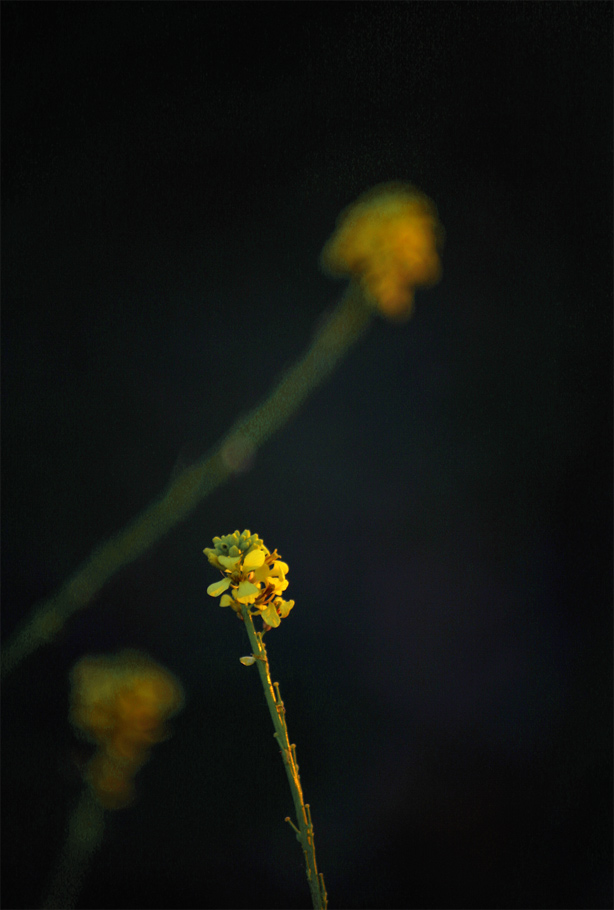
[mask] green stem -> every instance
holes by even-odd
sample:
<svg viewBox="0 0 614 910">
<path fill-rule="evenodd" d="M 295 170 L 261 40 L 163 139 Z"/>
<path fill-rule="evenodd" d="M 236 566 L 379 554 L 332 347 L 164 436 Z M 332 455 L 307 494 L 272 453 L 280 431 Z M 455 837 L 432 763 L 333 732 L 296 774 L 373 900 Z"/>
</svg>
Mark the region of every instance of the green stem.
<svg viewBox="0 0 614 910">
<path fill-rule="evenodd" d="M 47 910 L 68 910 L 76 905 L 79 894 L 92 857 L 102 841 L 105 826 L 104 811 L 95 798 L 89 787 L 84 785 L 78 802 L 69 818 L 67 836 L 43 906 Z"/>
<path fill-rule="evenodd" d="M 272 683 L 267 654 L 263 639 L 263 634 L 256 631 L 252 617 L 247 606 L 242 604 L 242 614 L 259 671 L 267 703 L 275 731 L 274 736 L 278 741 L 294 804 L 298 828 L 289 817 L 285 819 L 296 832 L 296 836 L 304 851 L 306 870 L 314 910 L 326 910 L 328 903 L 323 875 L 317 871 L 313 826 L 309 804 L 305 804 L 299 773 L 299 768 L 296 757 L 296 745 L 290 743 L 285 718 L 285 708 L 279 690 L 279 683 Z"/>
</svg>

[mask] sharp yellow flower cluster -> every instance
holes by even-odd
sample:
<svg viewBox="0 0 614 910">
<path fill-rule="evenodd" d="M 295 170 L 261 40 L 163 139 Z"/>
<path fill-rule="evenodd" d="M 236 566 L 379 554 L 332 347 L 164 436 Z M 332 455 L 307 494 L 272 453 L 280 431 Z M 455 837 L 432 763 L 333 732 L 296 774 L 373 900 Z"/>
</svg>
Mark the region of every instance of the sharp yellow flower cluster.
<svg viewBox="0 0 614 910">
<path fill-rule="evenodd" d="M 209 585 L 206 592 L 213 597 L 221 595 L 220 606 L 230 606 L 242 621 L 241 605 L 248 605 L 250 614 L 262 616 L 265 631 L 279 626 L 282 619 L 287 617 L 294 604 L 294 600 L 286 601 L 280 596 L 289 584 L 285 577 L 289 569 L 288 565 L 280 559 L 276 549 L 271 553 L 258 536 L 245 529 L 241 534 L 238 530 L 231 535 L 213 538 L 214 548 L 205 548 L 203 552 L 213 566 L 220 570 L 223 576 L 222 580 Z"/>
<path fill-rule="evenodd" d="M 72 686 L 70 718 L 72 723 L 97 745 L 98 749 L 88 765 L 86 776 L 100 805 L 107 809 L 121 809 L 132 801 L 134 793 L 133 777 L 147 759 L 152 745 L 168 737 L 165 721 L 183 705 L 183 693 L 181 685 L 173 675 L 143 653 L 127 650 L 115 656 L 86 657 L 77 662 L 71 673 Z"/>
<path fill-rule="evenodd" d="M 334 276 L 351 275 L 357 280 L 367 300 L 388 318 L 398 320 L 406 319 L 412 314 L 415 288 L 419 286 L 431 286 L 439 281 L 441 268 L 438 251 L 443 242 L 444 232 L 438 219 L 436 207 L 430 199 L 408 183 L 393 182 L 377 186 L 366 192 L 341 213 L 337 221 L 337 227 L 321 253 L 321 265 L 325 272 Z"/>
</svg>

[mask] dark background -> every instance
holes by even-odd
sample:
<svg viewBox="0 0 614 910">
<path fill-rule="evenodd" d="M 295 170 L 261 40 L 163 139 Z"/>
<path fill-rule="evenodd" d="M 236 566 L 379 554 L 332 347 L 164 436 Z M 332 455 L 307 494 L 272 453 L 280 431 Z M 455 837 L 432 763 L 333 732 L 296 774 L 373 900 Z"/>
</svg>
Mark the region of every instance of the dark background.
<svg viewBox="0 0 614 910">
<path fill-rule="evenodd" d="M 436 201 L 447 235 L 442 283 L 418 295 L 415 316 L 403 327 L 380 320 L 295 418 L 258 452 L 250 470 L 232 479 L 146 556 L 117 575 L 48 649 L 37 652 L 6 681 L 3 698 L 3 907 L 36 908 L 55 863 L 87 753 L 68 725 L 68 672 L 79 656 L 137 646 L 172 670 L 184 684 L 187 704 L 137 780 L 139 801 L 109 817 L 104 843 L 91 864 L 79 908 L 281 908 L 310 906 L 300 850 L 283 818 L 293 810 L 256 671 L 238 663 L 249 650 L 243 626 L 205 594 L 215 575 L 201 553 L 214 536 L 249 527 L 289 563 L 294 612 L 267 638 L 273 676 L 281 682 L 332 908 L 612 907 L 611 624 L 612 5 L 608 3 L 2 3 L 3 18 L 3 604 L 5 640 L 37 601 L 52 594 L 92 551 L 158 495 L 172 476 L 204 454 L 308 346 L 316 322 L 343 290 L 318 272 L 317 259 L 341 209 L 367 188 L 389 179 L 411 180 Z"/>
</svg>

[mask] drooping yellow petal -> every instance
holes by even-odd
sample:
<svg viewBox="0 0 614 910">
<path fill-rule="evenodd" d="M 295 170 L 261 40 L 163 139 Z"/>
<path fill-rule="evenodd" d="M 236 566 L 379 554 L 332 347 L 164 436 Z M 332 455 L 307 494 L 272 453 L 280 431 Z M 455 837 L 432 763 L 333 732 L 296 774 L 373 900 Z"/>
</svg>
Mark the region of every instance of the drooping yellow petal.
<svg viewBox="0 0 614 910">
<path fill-rule="evenodd" d="M 281 618 L 286 618 L 296 602 L 294 600 L 286 601 L 280 598 L 276 598 L 275 603 L 277 609 Z"/>
<path fill-rule="evenodd" d="M 269 604 L 266 609 L 261 611 L 260 615 L 265 623 L 272 628 L 277 628 L 280 624 L 281 620 L 273 604 Z"/>
</svg>

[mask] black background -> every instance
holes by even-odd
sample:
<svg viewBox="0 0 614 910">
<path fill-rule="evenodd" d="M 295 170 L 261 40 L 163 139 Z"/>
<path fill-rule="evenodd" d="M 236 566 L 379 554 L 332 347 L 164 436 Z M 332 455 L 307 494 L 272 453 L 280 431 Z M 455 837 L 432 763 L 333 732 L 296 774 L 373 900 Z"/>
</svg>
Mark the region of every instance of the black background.
<svg viewBox="0 0 614 910">
<path fill-rule="evenodd" d="M 205 594 L 215 576 L 201 553 L 214 536 L 250 527 L 287 560 L 294 611 L 268 639 L 272 671 L 284 695 L 332 907 L 611 907 L 611 482 L 612 6 L 608 3 L 2 3 L 3 18 L 3 604 L 5 640 L 38 600 L 51 595 L 101 541 L 111 536 L 266 395 L 279 373 L 305 351 L 318 320 L 342 290 L 318 271 L 317 259 L 341 209 L 372 184 L 409 179 L 435 200 L 447 235 L 442 283 L 418 294 L 415 316 L 403 327 L 378 320 L 329 381 L 256 456 L 250 469 L 221 488 L 152 551 L 115 577 L 52 646 L 33 655 L 6 681 L 3 698 L 3 907 L 37 907 L 55 864 L 87 754 L 67 721 L 69 669 L 80 656 L 137 646 L 171 669 L 186 687 L 186 707 L 137 779 L 138 802 L 109 816 L 105 838 L 89 869 L 79 908 L 277 908 L 310 906 L 300 850 L 283 818 L 293 809 L 256 672 L 238 663 L 249 650 L 243 626 Z"/>
</svg>

